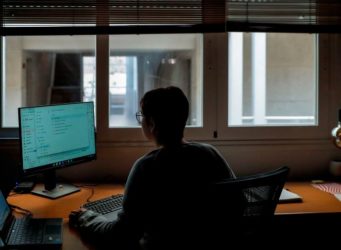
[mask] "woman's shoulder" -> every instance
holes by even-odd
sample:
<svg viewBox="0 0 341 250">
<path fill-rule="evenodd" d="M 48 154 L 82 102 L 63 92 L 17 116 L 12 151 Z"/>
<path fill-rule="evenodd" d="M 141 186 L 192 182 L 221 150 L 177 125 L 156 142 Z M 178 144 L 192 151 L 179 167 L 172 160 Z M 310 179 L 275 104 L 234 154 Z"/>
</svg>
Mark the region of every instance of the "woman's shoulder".
<svg viewBox="0 0 341 250">
<path fill-rule="evenodd" d="M 148 163 L 154 160 L 159 153 L 160 151 L 160 149 L 157 149 L 153 150 L 140 157 L 140 158 L 136 160 L 134 165 L 140 166 L 147 165 L 148 165 Z"/>
<path fill-rule="evenodd" d="M 187 145 L 187 147 L 194 150 L 211 151 L 217 151 L 217 149 L 212 145 L 206 143 L 196 142 L 188 142 L 184 145 Z"/>
<path fill-rule="evenodd" d="M 186 144 L 188 148 L 187 152 L 192 155 L 194 154 L 199 158 L 215 159 L 219 159 L 224 158 L 218 149 L 213 145 L 207 143 L 195 142 L 190 142 Z"/>
</svg>

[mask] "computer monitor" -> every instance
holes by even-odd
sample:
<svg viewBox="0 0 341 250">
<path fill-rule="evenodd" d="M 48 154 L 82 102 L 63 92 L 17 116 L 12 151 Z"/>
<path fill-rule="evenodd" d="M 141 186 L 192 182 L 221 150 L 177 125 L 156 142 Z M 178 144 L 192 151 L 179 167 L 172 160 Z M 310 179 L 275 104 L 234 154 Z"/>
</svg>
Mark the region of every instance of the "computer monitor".
<svg viewBox="0 0 341 250">
<path fill-rule="evenodd" d="M 94 114 L 94 106 L 93 102 L 80 102 L 78 103 L 71 103 L 30 107 L 22 107 L 18 109 L 19 115 L 19 122 L 22 170 L 24 176 L 40 173 L 42 173 L 44 178 L 44 187 L 37 185 L 32 193 L 53 199 L 79 191 L 78 187 L 68 184 L 60 184 L 56 182 L 56 170 L 96 159 L 95 129 Z"/>
</svg>

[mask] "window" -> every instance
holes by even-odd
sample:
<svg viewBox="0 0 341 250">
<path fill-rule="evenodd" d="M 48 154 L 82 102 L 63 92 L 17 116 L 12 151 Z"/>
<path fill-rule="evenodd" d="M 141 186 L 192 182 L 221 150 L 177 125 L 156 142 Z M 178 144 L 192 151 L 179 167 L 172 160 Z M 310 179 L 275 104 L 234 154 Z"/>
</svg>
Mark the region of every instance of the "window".
<svg viewBox="0 0 341 250">
<path fill-rule="evenodd" d="M 17 108 L 23 106 L 32 106 L 59 103 L 85 101 L 95 101 L 96 115 L 100 132 L 98 138 L 123 141 L 128 140 L 145 139 L 141 136 L 140 125 L 136 123 L 135 114 L 139 109 L 139 100 L 145 92 L 156 87 L 162 87 L 173 85 L 180 87 L 186 94 L 190 102 L 190 116 L 187 127 L 202 129 L 204 116 L 203 111 L 203 34 L 168 34 L 164 35 L 121 35 L 97 37 L 97 45 L 95 36 L 10 36 L 4 38 L 4 59 L 2 93 L 2 128 L 18 128 Z M 127 134 L 123 133 L 121 129 L 131 128 Z M 99 61 L 101 67 L 96 67 Z M 107 38 L 108 44 L 104 43 Z"/>
<path fill-rule="evenodd" d="M 315 138 L 326 132 L 328 108 L 326 90 L 327 74 L 320 70 L 317 65 L 328 65 L 328 53 L 323 53 L 324 57 L 318 58 L 322 47 L 317 45 L 321 40 L 318 35 L 291 33 L 235 33 L 189 34 L 70 36 L 5 36 L 3 45 L 2 128 L 14 128 L 18 126 L 17 115 L 17 107 L 76 101 L 94 101 L 96 106 L 97 130 L 97 141 L 117 141 L 124 142 L 145 140 L 134 115 L 139 109 L 139 100 L 146 91 L 156 87 L 175 85 L 180 87 L 186 94 L 190 102 L 190 116 L 187 124 L 186 137 L 195 140 L 220 140 L 298 138 Z"/>
<path fill-rule="evenodd" d="M 217 139 L 230 141 L 273 140 L 292 140 L 324 138 L 330 133 L 328 129 L 329 115 L 328 96 L 329 82 L 326 68 L 330 61 L 330 57 L 327 51 L 328 35 L 290 33 L 238 33 L 208 35 L 208 40 L 212 49 L 210 52 L 215 59 L 209 58 L 207 73 L 211 81 L 217 81 L 216 135 Z M 254 49 L 252 50 L 252 39 L 256 39 L 253 44 Z"/>
<path fill-rule="evenodd" d="M 98 79 L 102 84 L 97 84 L 97 90 L 100 96 L 98 114 L 101 124 L 98 124 L 98 139 L 102 141 L 137 141 L 146 140 L 141 132 L 140 125 L 136 122 L 135 114 L 139 109 L 139 101 L 145 92 L 157 87 L 165 87 L 171 85 L 179 86 L 188 97 L 190 104 L 190 113 L 186 131 L 188 136 L 207 136 L 208 130 L 204 126 L 205 120 L 203 101 L 204 96 L 203 77 L 203 34 L 151 34 L 149 35 L 125 35 L 99 36 L 97 42 L 97 53 Z"/>
<path fill-rule="evenodd" d="M 57 103 L 73 102 L 94 100 L 94 90 L 92 87 L 94 83 L 93 75 L 95 75 L 96 69 L 95 64 L 89 61 L 89 56 L 95 57 L 95 36 L 10 36 L 4 38 L 3 47 L 4 61 L 3 66 L 2 93 L 2 128 L 18 127 L 18 107 L 25 106 L 33 106 Z"/>
<path fill-rule="evenodd" d="M 135 114 L 139 109 L 139 101 L 143 94 L 148 91 L 157 87 L 165 87 L 170 85 L 174 85 L 180 87 L 189 99 L 191 107 L 187 126 L 198 127 L 202 126 L 202 52 L 201 39 L 202 35 L 188 34 L 169 34 L 167 35 L 150 35 L 110 36 L 109 45 L 110 52 L 109 69 L 109 127 L 113 128 L 118 127 L 135 127 L 139 126 L 136 121 Z"/>
<path fill-rule="evenodd" d="M 292 126 L 317 125 L 318 119 L 317 106 L 318 102 L 317 97 L 317 54 L 316 39 L 317 35 L 311 34 L 265 33 L 251 33 L 231 32 L 228 38 L 229 42 L 228 53 L 228 126 Z"/>
</svg>

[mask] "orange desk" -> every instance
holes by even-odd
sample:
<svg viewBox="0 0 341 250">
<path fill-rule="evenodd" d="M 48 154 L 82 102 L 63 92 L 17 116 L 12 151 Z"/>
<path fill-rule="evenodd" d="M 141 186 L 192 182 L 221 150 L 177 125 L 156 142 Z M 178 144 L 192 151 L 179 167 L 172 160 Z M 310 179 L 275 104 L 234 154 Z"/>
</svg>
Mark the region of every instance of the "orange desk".
<svg viewBox="0 0 341 250">
<path fill-rule="evenodd" d="M 55 200 L 51 200 L 37 196 L 29 194 L 13 195 L 7 198 L 9 203 L 29 210 L 33 213 L 34 217 L 60 217 L 64 218 L 63 237 L 63 250 L 74 249 L 80 250 L 85 249 L 91 249 L 91 247 L 83 242 L 79 237 L 78 233 L 68 227 L 68 218 L 70 211 L 77 209 L 91 196 L 90 200 L 94 200 L 115 194 L 123 193 L 124 187 L 123 185 L 100 184 L 95 186 L 87 186 L 82 187 L 81 191 Z M 276 211 L 276 218 L 280 218 L 280 227 L 285 226 L 290 227 L 290 225 L 285 223 L 298 216 L 305 215 L 341 215 L 341 202 L 336 199 L 333 195 L 319 190 L 313 187 L 308 183 L 293 182 L 286 184 L 286 188 L 302 196 L 304 201 L 300 203 L 278 204 Z M 306 223 L 306 219 L 303 219 L 304 223 Z M 331 220 L 335 221 L 334 216 Z M 283 228 L 283 231 L 288 229 Z"/>
<path fill-rule="evenodd" d="M 292 214 L 315 213 L 315 214 L 322 213 L 341 213 L 341 201 L 337 200 L 334 195 L 327 192 L 322 191 L 314 187 L 308 182 L 289 182 L 284 186 L 289 190 L 296 193 L 302 197 L 304 202 L 298 203 L 278 204 L 276 211 L 276 215 L 285 214 Z"/>
<path fill-rule="evenodd" d="M 340 236 L 341 214 L 341 201 L 337 200 L 334 195 L 320 190 L 314 187 L 308 182 L 305 183 L 294 182 L 285 184 L 286 188 L 300 195 L 303 199 L 303 203 L 298 203 L 278 204 L 276 211 L 275 222 L 275 226 L 271 238 L 274 242 L 279 243 L 281 249 L 333 249 L 340 244 L 339 240 Z"/>
<path fill-rule="evenodd" d="M 68 222 L 68 217 L 70 212 L 77 209 L 86 202 L 89 197 L 91 196 L 90 200 L 94 200 L 106 197 L 114 194 L 123 193 L 124 187 L 123 185 L 108 185 L 103 184 L 94 186 L 93 185 L 85 186 L 84 184 L 80 191 L 58 199 L 52 200 L 34 195 L 28 194 L 11 195 L 7 199 L 9 203 L 31 211 L 36 218 L 43 217 L 58 217 L 64 219 L 63 232 L 63 243 L 62 250 L 79 250 L 92 249 L 92 247 L 83 242 L 76 231 L 69 227 Z"/>
</svg>

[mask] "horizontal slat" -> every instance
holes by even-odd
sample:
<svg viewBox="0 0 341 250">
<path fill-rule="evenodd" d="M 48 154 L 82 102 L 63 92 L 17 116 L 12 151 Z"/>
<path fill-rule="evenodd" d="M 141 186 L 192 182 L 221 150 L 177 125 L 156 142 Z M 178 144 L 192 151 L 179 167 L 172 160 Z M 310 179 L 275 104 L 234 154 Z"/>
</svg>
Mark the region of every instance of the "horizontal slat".
<svg viewBox="0 0 341 250">
<path fill-rule="evenodd" d="M 227 13 L 229 21 L 248 22 L 253 23 L 264 23 L 287 24 L 316 24 L 316 4 L 312 1 L 302 0 L 294 1 L 290 0 L 274 1 L 253 1 L 255 2 L 247 1 L 240 1 L 230 0 L 227 4 Z"/>
<path fill-rule="evenodd" d="M 55 5 L 48 1 L 16 1 L 4 0 L 3 9 L 3 21 L 6 25 L 12 23 L 19 24 L 24 21 L 38 23 L 96 23 L 96 18 L 109 16 L 110 23 L 114 24 L 134 21 L 150 23 L 166 23 L 170 19 L 177 19 L 179 23 L 188 23 L 188 20 L 193 20 L 192 23 L 201 23 L 203 18 L 204 9 L 210 9 L 210 4 L 205 4 L 200 0 L 174 1 L 133 1 L 129 0 L 121 1 L 115 1 L 111 0 L 105 1 L 54 1 Z M 221 7 L 224 7 L 224 0 L 219 0 Z M 221 22 L 224 22 L 224 16 L 220 17 Z"/>
<path fill-rule="evenodd" d="M 4 35 L 12 36 L 19 35 L 25 36 L 26 35 L 79 35 L 86 34 L 90 35 L 95 34 L 155 34 L 178 33 L 193 33 L 220 32 L 225 31 L 225 24 L 219 25 L 199 24 L 201 25 L 153 25 L 147 26 L 133 25 L 128 25 L 120 26 L 122 25 L 110 26 L 94 26 L 84 27 L 86 26 L 78 27 L 35 27 L 31 26 L 30 28 L 20 27 L 9 27 L 4 29 L 5 33 Z"/>
<path fill-rule="evenodd" d="M 340 17 L 341 17 L 341 0 L 250 0 L 246 1 L 242 0 L 226 0 L 227 17 L 227 21 L 233 21 L 253 23 L 293 24 L 306 24 L 317 25 L 321 24 L 340 25 L 341 23 Z"/>
<path fill-rule="evenodd" d="M 218 31 L 238 30 L 243 31 L 260 31 L 264 29 L 279 31 L 294 29 L 306 32 L 337 31 L 341 23 L 341 0 L 185 0 L 181 1 L 161 0 L 76 0 L 2 0 L 1 23 L 5 35 L 11 34 L 18 30 L 12 28 L 28 29 L 33 26 L 36 30 L 40 28 L 50 27 L 59 32 L 65 27 L 70 27 L 69 31 L 79 29 L 76 33 L 86 32 L 87 28 L 97 26 L 91 31 L 102 33 L 105 29 L 101 26 L 111 26 L 105 30 L 118 33 L 136 30 L 130 26 L 139 27 L 140 32 L 155 31 L 159 30 L 161 26 L 165 28 L 164 32 L 173 32 L 178 28 L 180 32 L 197 32 Z M 41 29 L 41 33 L 46 32 Z"/>
</svg>

